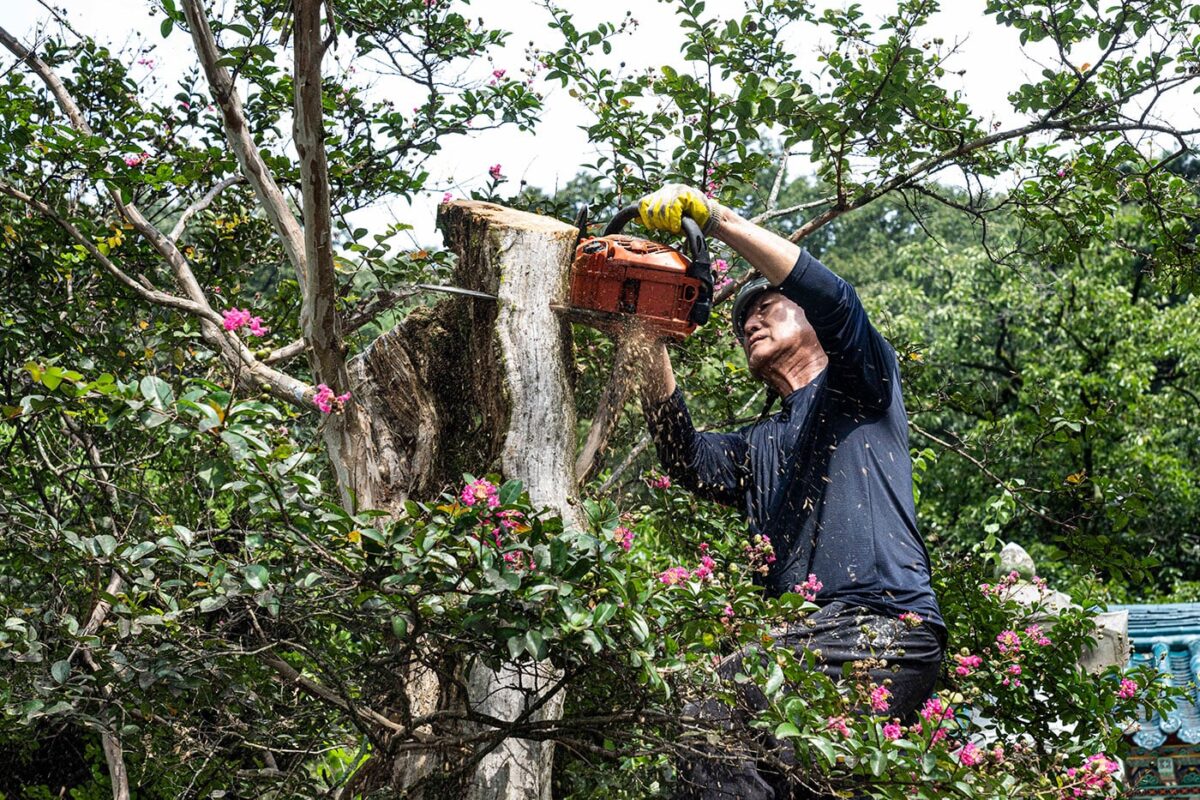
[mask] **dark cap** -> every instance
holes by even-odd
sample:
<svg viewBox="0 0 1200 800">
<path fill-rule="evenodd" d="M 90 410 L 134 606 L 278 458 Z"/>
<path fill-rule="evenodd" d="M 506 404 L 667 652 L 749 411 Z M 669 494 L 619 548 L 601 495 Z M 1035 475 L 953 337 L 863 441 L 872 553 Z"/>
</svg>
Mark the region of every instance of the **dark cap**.
<svg viewBox="0 0 1200 800">
<path fill-rule="evenodd" d="M 735 298 L 732 313 L 733 330 L 740 344 L 744 344 L 744 324 L 750 308 L 755 300 L 766 291 L 774 289 L 765 277 L 758 276 L 744 284 Z"/>
</svg>

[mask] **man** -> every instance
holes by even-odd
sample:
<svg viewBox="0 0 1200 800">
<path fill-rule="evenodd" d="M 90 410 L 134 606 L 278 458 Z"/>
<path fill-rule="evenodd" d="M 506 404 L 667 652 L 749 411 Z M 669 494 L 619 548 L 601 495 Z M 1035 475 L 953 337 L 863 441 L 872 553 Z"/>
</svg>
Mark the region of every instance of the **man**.
<svg viewBox="0 0 1200 800">
<path fill-rule="evenodd" d="M 732 247 L 760 273 L 735 298 L 733 327 L 754 376 L 768 385 L 783 401 L 780 412 L 733 433 L 699 433 L 693 427 L 664 345 L 659 341 L 644 367 L 643 405 L 663 466 L 674 480 L 699 496 L 742 509 L 752 534 L 769 537 L 777 558 L 762 582 L 769 596 L 820 585 L 814 599 L 821 609 L 775 636 L 776 645 L 821 651 L 820 669 L 837 680 L 845 663 L 883 656 L 888 664 L 871 675 L 891 691 L 887 716 L 908 717 L 932 691 L 945 645 L 945 629 L 931 585 L 929 560 L 916 526 L 906 419 L 895 352 L 870 323 L 852 287 L 794 244 L 746 220 L 689 187 L 670 184 L 640 201 L 641 221 L 649 229 L 679 232 L 682 215 L 692 216 L 705 232 Z M 683 797 L 786 798 L 793 792 L 787 783 L 749 758 L 733 765 L 705 758 L 683 767 Z M 742 713 L 709 700 L 692 711 L 732 726 Z M 728 679 L 738 672 L 743 654 L 735 654 L 718 669 Z M 765 705 L 760 693 L 745 697 L 752 710 Z"/>
</svg>

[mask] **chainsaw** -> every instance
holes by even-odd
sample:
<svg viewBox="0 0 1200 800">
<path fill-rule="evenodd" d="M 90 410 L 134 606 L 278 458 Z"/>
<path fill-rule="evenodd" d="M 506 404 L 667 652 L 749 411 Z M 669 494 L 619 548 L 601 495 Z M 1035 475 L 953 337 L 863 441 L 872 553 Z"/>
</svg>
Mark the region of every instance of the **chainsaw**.
<svg viewBox="0 0 1200 800">
<path fill-rule="evenodd" d="M 569 307 L 556 307 L 578 322 L 623 323 L 633 316 L 659 333 L 678 339 L 686 338 L 707 321 L 712 309 L 713 283 L 710 258 L 700 226 L 688 216 L 683 218 L 682 227 L 690 258 L 675 248 L 650 240 L 632 237 L 621 233 L 626 224 L 639 216 L 638 204 L 623 207 L 612 219 L 599 237 L 586 237 L 587 205 L 583 207 L 577 220 L 580 235 L 570 273 Z"/>
</svg>

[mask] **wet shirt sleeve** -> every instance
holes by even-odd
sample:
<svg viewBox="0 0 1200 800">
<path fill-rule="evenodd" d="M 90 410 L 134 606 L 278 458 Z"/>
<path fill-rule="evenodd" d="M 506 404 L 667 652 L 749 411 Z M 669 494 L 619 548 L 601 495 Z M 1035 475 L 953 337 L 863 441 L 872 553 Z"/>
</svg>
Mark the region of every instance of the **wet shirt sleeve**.
<svg viewBox="0 0 1200 800">
<path fill-rule="evenodd" d="M 829 359 L 829 375 L 832 385 L 856 398 L 861 404 L 881 411 L 888 406 L 892 397 L 892 383 L 898 374 L 894 350 L 872 325 L 853 287 L 804 250 L 786 279 L 777 287 L 783 295 L 803 309 Z"/>
<path fill-rule="evenodd" d="M 741 433 L 700 433 L 694 428 L 681 391 L 677 388 L 673 394 L 655 406 L 646 406 L 645 413 L 661 464 L 669 476 L 676 482 L 703 498 L 735 507 L 743 507 L 748 479 L 748 443 Z"/>
</svg>

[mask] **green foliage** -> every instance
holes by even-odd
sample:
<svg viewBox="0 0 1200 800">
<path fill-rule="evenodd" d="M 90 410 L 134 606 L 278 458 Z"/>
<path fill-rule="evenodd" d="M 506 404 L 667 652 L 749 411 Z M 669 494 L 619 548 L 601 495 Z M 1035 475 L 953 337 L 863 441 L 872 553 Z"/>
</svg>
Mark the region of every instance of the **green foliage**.
<svg viewBox="0 0 1200 800">
<path fill-rule="evenodd" d="M 807 667 L 810 656 L 771 648 L 772 630 L 813 610 L 796 594 L 768 600 L 752 584 L 757 564 L 736 515 L 649 480 L 650 453 L 621 465 L 645 430 L 636 409 L 623 416 L 575 525 L 531 504 L 518 483 L 491 475 L 469 505 L 458 486 L 410 501 L 401 514 L 349 513 L 335 497 L 340 464 L 320 444 L 333 419 L 274 401 L 234 377 L 193 316 L 137 298 L 55 222 L 12 194 L 0 195 L 0 464 L 0 695 L 3 767 L 27 796 L 97 797 L 110 790 L 98 743 L 101 731 L 120 734 L 137 797 L 366 794 L 386 784 L 388 750 L 430 731 L 470 741 L 491 723 L 458 713 L 415 721 L 406 688 L 431 674 L 453 689 L 474 664 L 561 669 L 568 702 L 560 723 L 518 722 L 511 732 L 559 740 L 555 793 L 564 798 L 668 796 L 679 745 L 719 735 L 680 718 L 686 701 L 738 694 L 713 682 L 712 658 L 755 647 L 739 686 L 758 685 L 771 700 L 750 729 L 720 734 L 728 748 L 749 747 L 764 730 L 794 746 L 812 786 L 884 797 L 1055 797 L 1078 786 L 1086 757 L 1120 752 L 1123 721 L 1171 702 L 1147 674 L 1134 675 L 1138 696 L 1118 698 L 1115 672 L 1090 677 L 1074 667 L 1092 632 L 1083 610 L 1066 610 L 1051 623 L 990 576 L 990 555 L 1004 539 L 1027 542 L 1046 574 L 1081 603 L 1196 595 L 1197 444 L 1187 424 L 1196 407 L 1196 171 L 1187 135 L 1143 116 L 1136 98 L 1185 92 L 1197 83 L 1197 10 L 1175 0 L 1100 8 L 1084 2 L 987 3 L 996 25 L 1038 50 L 1044 72 L 1012 87 L 1013 127 L 994 127 L 954 87 L 954 45 L 927 35 L 933 2 L 906 0 L 883 13 L 754 0 L 743 14 L 718 18 L 697 0 L 676 3 L 685 45 L 649 72 L 630 72 L 619 60 L 634 14 L 584 27 L 568 9 L 549 6 L 547 25 L 562 38 L 521 74 L 487 80 L 488 54 L 510 38 L 471 19 L 467 2 L 352 0 L 335 6 L 322 92 L 338 272 L 332 297 L 356 353 L 423 303 L 406 285 L 445 280 L 453 261 L 447 253 L 399 246 L 413 219 L 371 231 L 348 220 L 368 204 L 431 192 L 430 167 L 448 137 L 536 125 L 545 108 L 537 76 L 587 108 L 596 159 L 556 196 L 497 176 L 473 195 L 568 218 L 587 199 L 595 220 L 665 179 L 689 182 L 805 245 L 853 281 L 902 358 L 921 514 L 954 654 L 983 660 L 965 676 L 950 661 L 938 698 L 955 709 L 938 743 L 933 724 L 888 739 L 886 717 L 857 713 L 873 687 L 853 672 L 837 686 Z M 179 276 L 131 225 L 105 187 L 167 231 L 196 200 L 241 171 L 198 67 L 161 95 L 135 75 L 137 55 L 74 35 L 40 41 L 39 52 L 75 98 L 93 132 L 75 130 L 25 67 L 0 70 L 1 181 L 42 201 L 138 284 L 170 288 Z M 301 288 L 258 198 L 238 181 L 182 224 L 178 245 L 213 309 L 251 308 L 269 330 L 249 347 L 259 360 L 301 337 Z M 302 196 L 288 131 L 295 102 L 286 5 L 235 0 L 212 23 L 222 57 L 244 91 L 247 132 L 283 191 Z M 721 429 L 752 419 L 763 407 L 718 306 L 713 322 L 676 348 L 677 371 L 698 422 Z M 577 400 L 585 425 L 612 367 L 613 342 L 592 330 L 576 332 Z M 188 28 L 176 0 L 160 2 L 162 47 L 186 46 Z M 366 63 L 416 92 L 415 108 L 375 89 Z M 997 637 L 1009 630 L 1020 643 L 1020 686 Z M 794 181 L 782 167 L 798 155 L 811 175 Z M 972 768 L 962 762 L 968 741 L 988 754 Z M 716 246 L 736 278 L 747 265 Z M 712 576 L 695 575 L 700 558 L 713 558 Z M 966 190 L 938 183 L 954 171 Z"/>
</svg>

